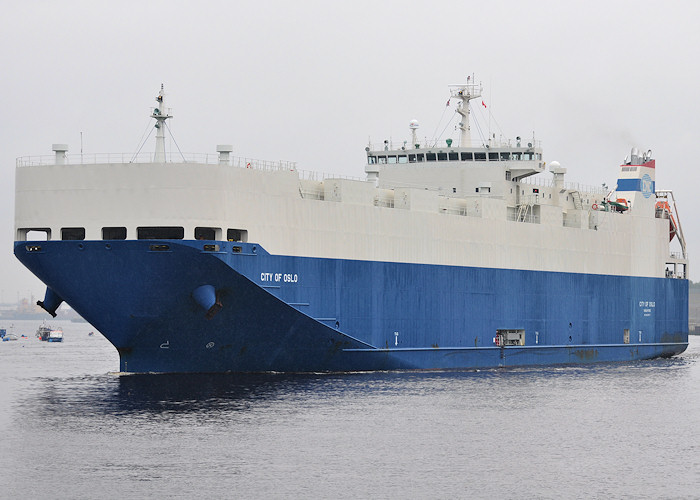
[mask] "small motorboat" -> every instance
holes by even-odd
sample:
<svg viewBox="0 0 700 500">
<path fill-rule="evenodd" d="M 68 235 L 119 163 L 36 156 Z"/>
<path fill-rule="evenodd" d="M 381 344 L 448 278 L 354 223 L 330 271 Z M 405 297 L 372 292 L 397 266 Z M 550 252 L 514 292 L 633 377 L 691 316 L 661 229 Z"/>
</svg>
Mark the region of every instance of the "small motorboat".
<svg viewBox="0 0 700 500">
<path fill-rule="evenodd" d="M 54 329 L 44 323 L 38 328 L 36 333 L 36 337 L 43 341 L 52 342 L 63 342 L 63 332 L 61 328 Z"/>
</svg>

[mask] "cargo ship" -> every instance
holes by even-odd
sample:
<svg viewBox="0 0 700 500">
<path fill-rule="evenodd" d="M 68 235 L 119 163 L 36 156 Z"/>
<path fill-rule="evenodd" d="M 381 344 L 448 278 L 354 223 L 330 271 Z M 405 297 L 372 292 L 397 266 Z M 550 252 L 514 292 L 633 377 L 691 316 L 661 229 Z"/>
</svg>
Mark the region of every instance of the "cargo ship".
<svg viewBox="0 0 700 500">
<path fill-rule="evenodd" d="M 232 145 L 218 145 L 213 154 L 166 153 L 165 136 L 171 114 L 162 85 L 150 116 L 155 120 L 155 152 L 134 154 L 70 155 L 66 144 L 53 144 L 54 155 L 17 158 L 14 255 L 48 287 L 40 306 L 53 316 L 63 300 L 94 326 L 119 350 L 121 372 L 314 372 L 485 368 L 643 360 L 683 353 L 688 343 L 688 259 L 674 193 L 656 188 L 653 154 L 634 150 L 611 175 L 614 187 L 588 187 L 567 182 L 567 169 L 556 161 L 545 163 L 541 145 L 534 139 L 497 140 L 494 134 L 472 140 L 472 101 L 481 97 L 482 87 L 469 77 L 465 83 L 449 86 L 459 140 L 418 139 L 418 121 L 409 122 L 406 141 L 396 144 L 389 140 L 365 147 L 364 177 L 355 178 L 301 171 L 294 162 L 257 160 L 233 155 Z"/>
</svg>

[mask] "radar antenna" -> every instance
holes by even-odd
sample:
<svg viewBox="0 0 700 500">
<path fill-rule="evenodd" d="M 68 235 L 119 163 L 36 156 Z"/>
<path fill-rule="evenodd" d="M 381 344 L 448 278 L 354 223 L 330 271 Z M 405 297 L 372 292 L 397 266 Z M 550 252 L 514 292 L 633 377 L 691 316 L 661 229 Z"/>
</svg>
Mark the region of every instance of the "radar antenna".
<svg viewBox="0 0 700 500">
<path fill-rule="evenodd" d="M 450 89 L 451 98 L 458 98 L 460 101 L 455 112 L 462 116 L 458 127 L 461 133 L 460 138 L 460 147 L 471 147 L 470 123 L 469 114 L 470 116 L 469 101 L 476 98 L 481 97 L 482 89 L 481 82 L 477 85 L 473 76 L 468 76 L 466 84 L 449 85 Z"/>
</svg>

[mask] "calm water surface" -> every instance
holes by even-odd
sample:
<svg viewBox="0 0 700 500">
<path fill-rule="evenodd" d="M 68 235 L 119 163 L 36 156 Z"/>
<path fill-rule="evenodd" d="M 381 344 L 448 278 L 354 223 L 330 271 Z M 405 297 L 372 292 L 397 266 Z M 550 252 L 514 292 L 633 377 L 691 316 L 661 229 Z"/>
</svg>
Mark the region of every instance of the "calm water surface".
<svg viewBox="0 0 700 500">
<path fill-rule="evenodd" d="M 141 375 L 119 376 L 116 350 L 87 324 L 62 322 L 65 340 L 62 344 L 44 344 L 33 337 L 37 322 L 15 322 L 14 332 L 30 338 L 0 343 L 0 455 L 3 467 L 0 482 L 0 498 L 700 498 L 700 338 L 692 338 L 687 352 L 675 359 L 600 366 L 458 372 L 385 373 L 293 376 L 281 375 Z"/>
</svg>

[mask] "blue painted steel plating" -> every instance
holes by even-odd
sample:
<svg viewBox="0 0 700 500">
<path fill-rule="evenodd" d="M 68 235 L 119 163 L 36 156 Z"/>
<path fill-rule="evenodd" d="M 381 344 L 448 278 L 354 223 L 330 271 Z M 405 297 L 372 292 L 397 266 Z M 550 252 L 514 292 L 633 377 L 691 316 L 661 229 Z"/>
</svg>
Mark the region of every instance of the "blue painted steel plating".
<svg viewBox="0 0 700 500">
<path fill-rule="evenodd" d="M 193 297 L 198 304 L 203 307 L 204 310 L 207 311 L 216 304 L 216 293 L 214 287 L 210 285 L 201 285 L 195 289 L 192 293 Z"/>
<path fill-rule="evenodd" d="M 651 180 L 649 175 L 645 174 L 644 178 L 640 179 L 617 179 L 617 191 L 622 192 L 630 192 L 635 191 L 645 193 L 655 193 L 655 182 Z"/>
<path fill-rule="evenodd" d="M 258 245 L 247 243 L 171 240 L 137 241 L 41 241 L 41 248 L 17 241 L 14 251 L 18 259 L 118 347 L 121 371 L 138 372 L 304 371 L 336 371 L 392 369 L 453 369 L 631 360 L 675 355 L 686 350 L 688 330 L 688 284 L 686 280 L 328 259 L 271 255 Z M 193 292 L 203 286 L 208 293 L 215 289 L 222 308 L 209 321 Z M 524 345 L 495 346 L 493 340 L 498 330 L 524 330 Z M 214 242 L 218 251 L 207 251 Z"/>
</svg>

